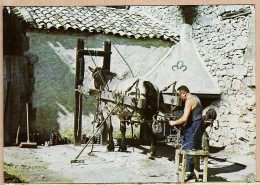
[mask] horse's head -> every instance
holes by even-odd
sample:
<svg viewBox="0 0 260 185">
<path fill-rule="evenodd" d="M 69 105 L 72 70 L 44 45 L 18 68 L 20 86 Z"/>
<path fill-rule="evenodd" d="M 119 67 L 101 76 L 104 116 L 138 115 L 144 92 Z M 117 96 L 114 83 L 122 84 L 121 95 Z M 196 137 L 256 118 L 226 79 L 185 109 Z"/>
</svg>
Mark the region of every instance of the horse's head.
<svg viewBox="0 0 260 185">
<path fill-rule="evenodd" d="M 112 78 L 116 76 L 116 74 L 107 70 L 104 69 L 100 67 L 92 68 L 89 66 L 89 70 L 92 72 L 92 76 L 94 79 L 94 85 L 96 89 L 100 89 L 104 90 L 105 86 L 106 86 L 108 81 L 112 79 Z"/>
</svg>

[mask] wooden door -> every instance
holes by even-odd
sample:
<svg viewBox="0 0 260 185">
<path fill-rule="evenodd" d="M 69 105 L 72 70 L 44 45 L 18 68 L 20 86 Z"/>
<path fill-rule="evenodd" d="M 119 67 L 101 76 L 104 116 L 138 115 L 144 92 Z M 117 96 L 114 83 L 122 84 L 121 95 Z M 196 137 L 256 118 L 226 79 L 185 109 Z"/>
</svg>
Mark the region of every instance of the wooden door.
<svg viewBox="0 0 260 185">
<path fill-rule="evenodd" d="M 26 116 L 25 105 L 28 100 L 27 91 L 28 83 L 28 79 L 27 62 L 23 56 L 13 56 L 9 55 L 4 57 L 3 79 L 4 81 L 4 145 L 11 145 L 16 144 L 17 132 L 21 133 L 26 131 Z"/>
</svg>

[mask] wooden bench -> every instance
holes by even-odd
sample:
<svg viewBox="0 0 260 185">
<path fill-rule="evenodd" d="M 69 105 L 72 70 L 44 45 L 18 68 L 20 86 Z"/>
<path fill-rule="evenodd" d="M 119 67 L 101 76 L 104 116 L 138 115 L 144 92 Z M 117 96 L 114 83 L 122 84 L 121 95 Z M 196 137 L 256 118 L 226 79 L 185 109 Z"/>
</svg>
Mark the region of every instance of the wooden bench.
<svg viewBox="0 0 260 185">
<path fill-rule="evenodd" d="M 179 182 L 184 182 L 185 177 L 186 173 L 185 171 L 186 169 L 187 159 L 187 155 L 191 155 L 195 157 L 193 158 L 194 164 L 194 169 L 196 180 L 197 182 L 199 179 L 199 175 L 203 175 L 203 182 L 207 182 L 208 168 L 208 157 L 209 153 L 207 151 L 199 150 L 181 150 L 177 149 L 176 152 L 175 156 L 176 174 L 176 178 L 178 182 L 179 180 L 179 174 L 181 170 L 181 181 Z M 203 157 L 204 159 L 204 165 L 203 172 L 200 172 L 200 158 Z M 182 154 L 182 165 L 181 169 L 179 169 L 180 165 L 180 158 Z"/>
</svg>

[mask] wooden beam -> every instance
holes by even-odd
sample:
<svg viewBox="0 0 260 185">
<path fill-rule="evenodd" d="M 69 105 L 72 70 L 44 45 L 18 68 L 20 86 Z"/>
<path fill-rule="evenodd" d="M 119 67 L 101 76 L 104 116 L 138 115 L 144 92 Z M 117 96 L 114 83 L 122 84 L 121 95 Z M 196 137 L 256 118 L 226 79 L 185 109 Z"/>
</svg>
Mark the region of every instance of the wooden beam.
<svg viewBox="0 0 260 185">
<path fill-rule="evenodd" d="M 23 59 L 19 56 L 13 56 L 11 60 L 11 101 L 11 112 L 12 116 L 11 121 L 12 119 L 11 128 L 11 141 L 13 145 L 16 141 L 15 139 L 16 137 L 17 130 L 20 124 L 20 83 L 20 61 Z"/>
<path fill-rule="evenodd" d="M 80 102 L 80 93 L 77 91 L 75 91 L 75 104 L 74 121 L 74 137 L 75 143 L 73 143 L 77 146 L 80 146 L 81 144 L 81 123 L 82 119 L 78 117 L 82 116 L 82 105 Z M 80 66 L 79 59 L 80 58 L 82 54 L 81 55 L 78 51 L 76 54 L 76 63 L 75 86 L 75 90 L 78 89 L 79 83 Z M 77 51 L 82 50 L 83 50 L 84 46 L 84 42 L 82 38 L 79 38 L 77 44 Z M 82 98 L 81 99 L 82 101 Z"/>
<path fill-rule="evenodd" d="M 111 42 L 109 41 L 105 41 L 104 44 L 104 52 L 109 53 L 109 54 L 104 56 L 103 63 L 103 68 L 110 71 L 111 56 Z"/>
<path fill-rule="evenodd" d="M 102 57 L 111 55 L 113 53 L 110 51 L 103 51 L 89 50 L 79 49 L 76 51 L 80 54 L 87 55 L 91 56 L 89 55 L 94 56 L 102 56 Z"/>
</svg>

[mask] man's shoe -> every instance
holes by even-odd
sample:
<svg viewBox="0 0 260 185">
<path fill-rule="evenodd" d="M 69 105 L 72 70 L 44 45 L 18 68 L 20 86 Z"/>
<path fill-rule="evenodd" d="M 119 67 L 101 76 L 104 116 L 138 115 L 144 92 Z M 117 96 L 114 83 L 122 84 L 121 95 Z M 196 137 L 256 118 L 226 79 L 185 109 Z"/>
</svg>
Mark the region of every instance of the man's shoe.
<svg viewBox="0 0 260 185">
<path fill-rule="evenodd" d="M 195 173 L 193 172 L 186 172 L 186 175 L 185 182 L 190 180 L 194 178 L 195 178 Z"/>
<path fill-rule="evenodd" d="M 147 154 L 148 159 L 154 160 L 155 158 L 155 156 L 152 152 Z"/>
</svg>

